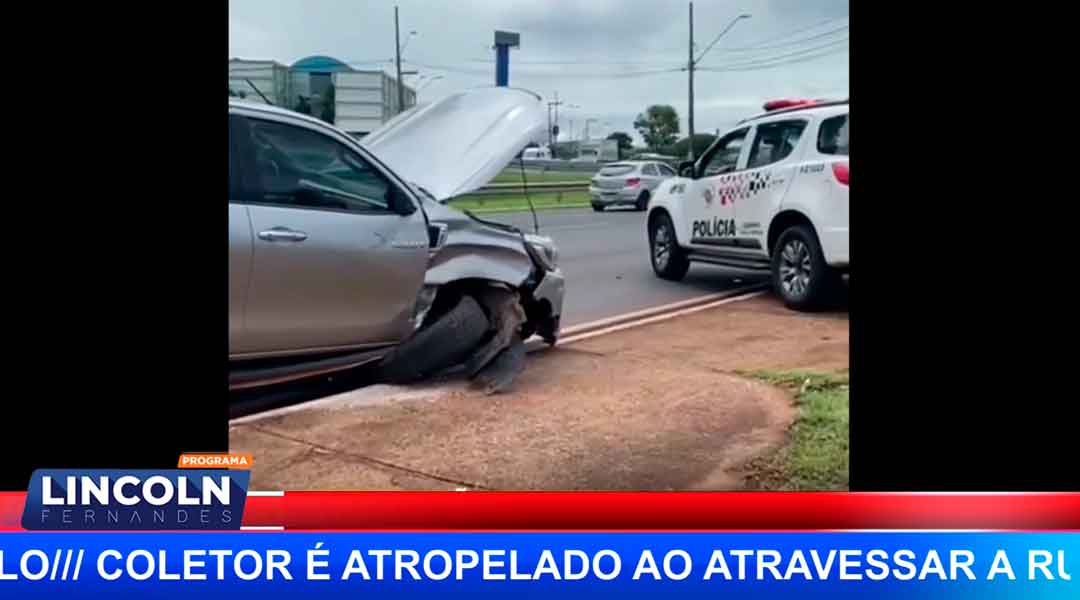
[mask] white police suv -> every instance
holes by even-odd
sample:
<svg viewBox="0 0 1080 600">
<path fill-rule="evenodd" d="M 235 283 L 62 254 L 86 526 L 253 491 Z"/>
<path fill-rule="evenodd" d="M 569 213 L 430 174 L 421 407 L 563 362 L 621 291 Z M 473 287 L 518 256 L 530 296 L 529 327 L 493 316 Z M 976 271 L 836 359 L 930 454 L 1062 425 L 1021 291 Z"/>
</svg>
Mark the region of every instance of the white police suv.
<svg viewBox="0 0 1080 600">
<path fill-rule="evenodd" d="M 682 280 L 692 261 L 755 269 L 771 269 L 774 288 L 790 308 L 805 310 L 819 305 L 829 287 L 836 284 L 849 265 L 849 194 L 848 101 L 780 100 L 764 104 L 766 113 L 746 120 L 716 140 L 696 162 L 681 164 L 679 177 L 667 180 L 655 193 L 648 212 L 647 224 L 653 270 L 660 278 Z"/>
</svg>

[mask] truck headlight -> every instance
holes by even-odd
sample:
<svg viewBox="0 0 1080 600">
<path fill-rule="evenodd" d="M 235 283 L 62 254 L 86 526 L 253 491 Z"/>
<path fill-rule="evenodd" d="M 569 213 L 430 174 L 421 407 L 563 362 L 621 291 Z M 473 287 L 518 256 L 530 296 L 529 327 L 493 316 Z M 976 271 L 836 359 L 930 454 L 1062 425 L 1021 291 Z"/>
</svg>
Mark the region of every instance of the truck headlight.
<svg viewBox="0 0 1080 600">
<path fill-rule="evenodd" d="M 558 263 L 558 249 L 552 244 L 548 244 L 532 241 L 530 245 L 534 251 L 535 255 L 539 258 L 546 270 L 556 270 Z"/>
</svg>

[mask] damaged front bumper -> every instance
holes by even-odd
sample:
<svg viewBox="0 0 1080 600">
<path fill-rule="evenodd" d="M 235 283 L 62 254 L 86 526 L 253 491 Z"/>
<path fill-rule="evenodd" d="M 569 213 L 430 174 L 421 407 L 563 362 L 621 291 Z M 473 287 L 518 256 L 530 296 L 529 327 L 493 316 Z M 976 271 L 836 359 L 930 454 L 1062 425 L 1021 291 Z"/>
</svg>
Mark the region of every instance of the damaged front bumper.
<svg viewBox="0 0 1080 600">
<path fill-rule="evenodd" d="M 423 289 L 417 297 L 413 319 L 415 327 L 414 338 L 441 320 L 466 296 L 473 297 L 483 310 L 483 318 L 487 332 L 478 342 L 473 338 L 460 340 L 465 347 L 453 350 L 467 357 L 456 365 L 464 367 L 468 376 L 486 385 L 488 392 L 493 393 L 505 389 L 524 368 L 524 342 L 535 334 L 552 346 L 558 340 L 565 293 L 565 278 L 558 264 L 558 252 L 553 240 L 544 236 L 526 233 L 509 225 L 484 220 L 441 204 L 429 203 L 424 205 L 431 229 L 439 234 L 430 236 L 432 241 L 431 255 Z M 423 349 L 412 349 L 412 356 L 423 360 L 426 353 Z M 398 356 L 408 356 L 410 351 L 401 351 Z M 441 365 L 453 369 L 454 365 Z"/>
<path fill-rule="evenodd" d="M 533 335 L 538 335 L 552 346 L 556 343 L 559 334 L 565 282 L 562 272 L 558 268 L 540 266 L 526 285 L 518 289 L 502 285 L 492 285 L 477 294 L 489 321 L 490 333 L 485 342 L 474 352 L 464 366 L 468 377 L 477 381 L 490 394 L 499 392 L 509 387 L 525 367 L 525 341 Z M 531 285 L 537 277 L 540 281 Z"/>
<path fill-rule="evenodd" d="M 549 344 L 554 345 L 559 335 L 561 316 L 565 291 L 565 279 L 561 270 L 557 268 L 544 272 L 542 278 L 531 294 L 533 302 L 539 305 L 534 311 L 534 319 L 535 333 L 540 336 Z M 526 306 L 526 313 L 530 308 Z"/>
</svg>

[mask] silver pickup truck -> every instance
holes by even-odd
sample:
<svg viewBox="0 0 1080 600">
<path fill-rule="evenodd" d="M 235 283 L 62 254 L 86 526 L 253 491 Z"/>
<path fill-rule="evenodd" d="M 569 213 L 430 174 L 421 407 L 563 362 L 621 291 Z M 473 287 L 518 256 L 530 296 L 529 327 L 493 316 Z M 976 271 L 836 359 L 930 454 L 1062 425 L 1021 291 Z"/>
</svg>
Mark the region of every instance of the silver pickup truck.
<svg viewBox="0 0 1080 600">
<path fill-rule="evenodd" d="M 493 391 L 503 388 L 523 366 L 524 340 L 535 334 L 554 345 L 558 333 L 565 285 L 552 240 L 478 218 L 446 206 L 446 200 L 485 185 L 531 141 L 544 138 L 546 118 L 539 96 L 511 88 L 483 88 L 460 93 L 406 111 L 360 141 L 315 118 L 269 106 L 229 100 L 229 331 L 230 389 L 241 389 L 325 374 L 377 361 L 386 381 L 408 382 L 462 364 Z"/>
</svg>

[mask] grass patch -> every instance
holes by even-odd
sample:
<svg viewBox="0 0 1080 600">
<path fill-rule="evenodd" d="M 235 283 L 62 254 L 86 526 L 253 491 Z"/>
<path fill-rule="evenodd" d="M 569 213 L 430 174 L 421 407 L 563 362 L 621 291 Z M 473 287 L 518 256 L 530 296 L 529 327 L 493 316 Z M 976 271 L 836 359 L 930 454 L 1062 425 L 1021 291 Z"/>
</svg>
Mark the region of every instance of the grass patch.
<svg viewBox="0 0 1080 600">
<path fill-rule="evenodd" d="M 451 200 L 450 205 L 458 209 L 469 210 L 477 213 L 492 212 L 503 212 L 528 210 L 528 204 L 524 196 L 519 194 L 508 194 L 506 195 L 464 195 Z M 542 194 L 530 193 L 529 197 L 536 209 L 587 207 L 590 203 L 589 193 L 585 191 L 553 193 Z"/>
<path fill-rule="evenodd" d="M 790 390 L 794 396 L 799 413 L 784 446 L 771 454 L 751 461 L 747 467 L 747 488 L 754 489 L 796 491 L 849 490 L 849 376 L 846 369 L 836 373 L 827 374 L 798 371 L 754 371 L 739 374 Z"/>
<path fill-rule="evenodd" d="M 526 182 L 532 183 L 581 182 L 589 181 L 594 174 L 593 172 L 577 171 L 537 171 L 526 168 Z M 515 165 L 504 170 L 490 182 L 494 184 L 507 183 L 520 184 L 522 180 L 520 168 Z"/>
</svg>

